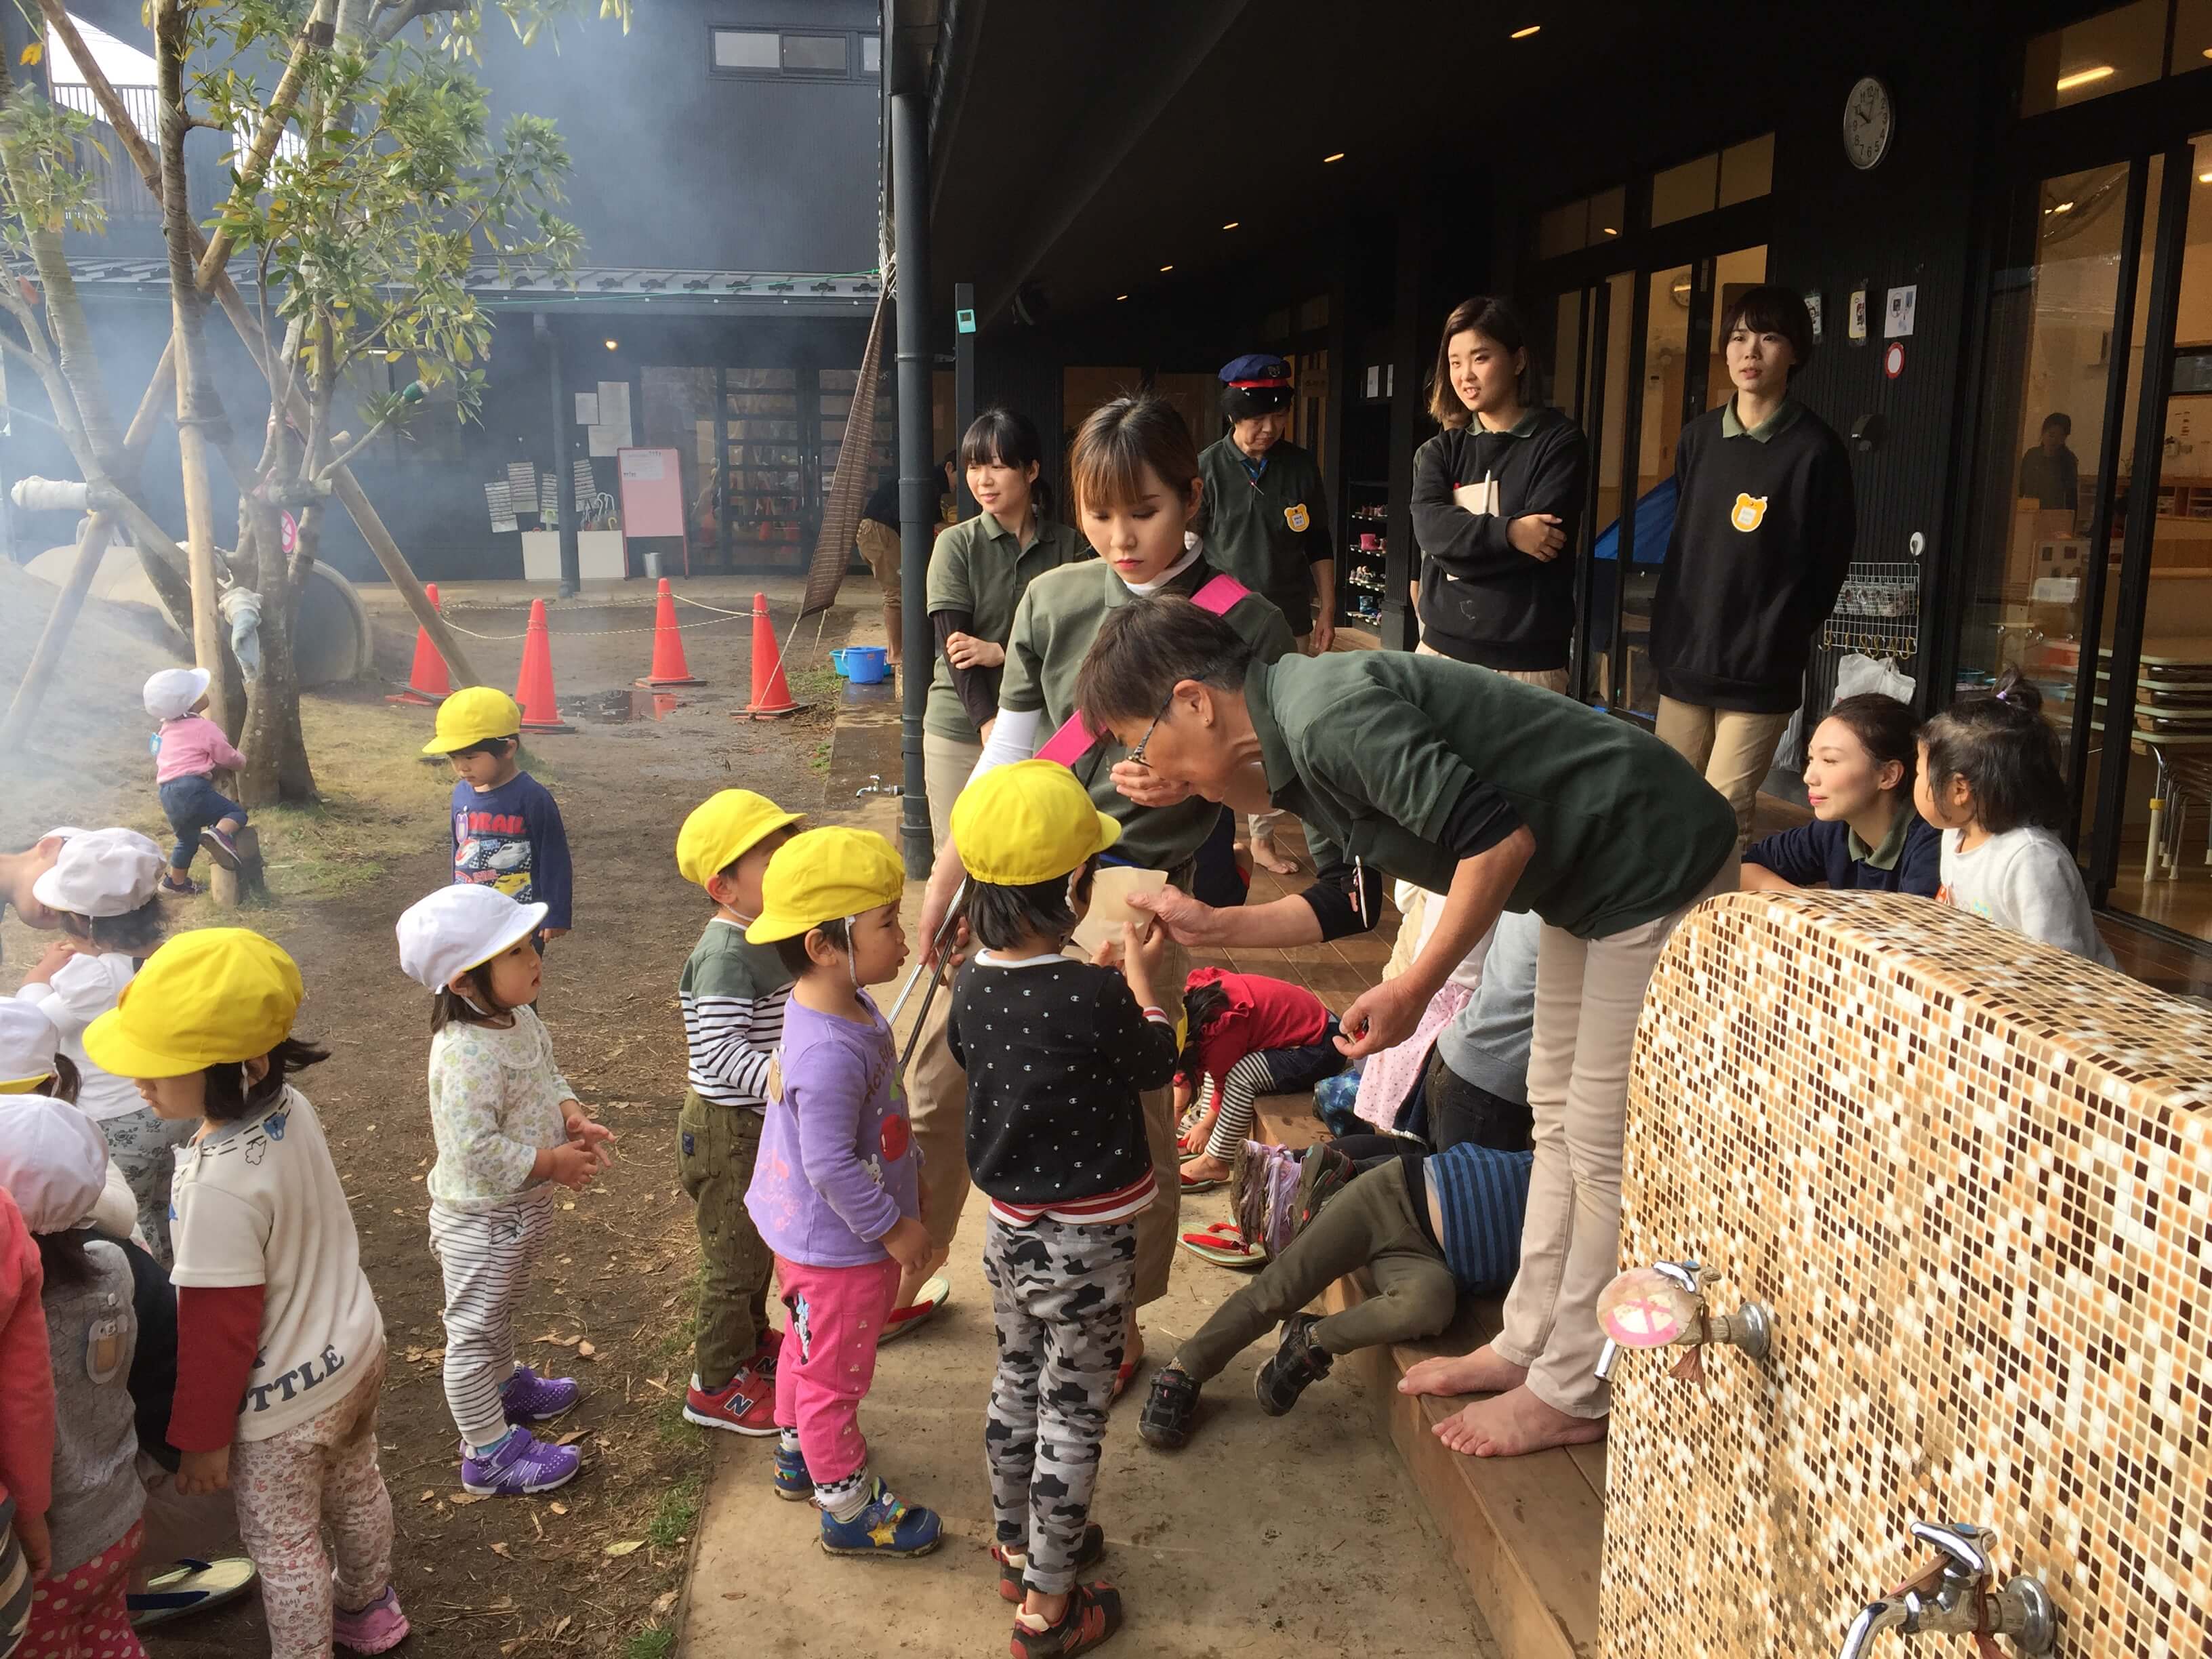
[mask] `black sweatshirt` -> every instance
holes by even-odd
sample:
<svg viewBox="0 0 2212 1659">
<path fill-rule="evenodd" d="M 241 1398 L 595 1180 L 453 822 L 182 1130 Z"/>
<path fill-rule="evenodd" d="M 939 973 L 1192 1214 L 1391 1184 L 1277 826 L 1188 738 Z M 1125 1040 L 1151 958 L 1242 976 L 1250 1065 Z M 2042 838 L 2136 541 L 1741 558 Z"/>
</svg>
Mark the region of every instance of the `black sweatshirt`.
<svg viewBox="0 0 2212 1659">
<path fill-rule="evenodd" d="M 1566 667 L 1575 620 L 1574 597 L 1577 538 L 1589 477 L 1588 443 L 1579 426 L 1555 409 L 1533 409 L 1510 432 L 1490 432 L 1476 422 L 1431 438 L 1417 453 L 1411 507 L 1416 539 L 1424 556 L 1419 574 L 1419 609 L 1424 642 L 1443 654 L 1492 669 L 1528 672 Z M 1559 516 L 1566 542 L 1557 557 L 1543 562 L 1512 547 L 1506 534 L 1512 520 L 1532 514 Z M 1487 478 L 1496 485 L 1486 512 L 1463 508 L 1454 500 L 1456 489 L 1482 486 Z"/>
<path fill-rule="evenodd" d="M 1681 431 L 1676 454 L 1677 511 L 1653 607 L 1650 653 L 1658 691 L 1682 703 L 1739 712 L 1778 714 L 1797 708 L 1814 635 L 1834 605 L 1853 554 L 1856 514 L 1849 454 L 1836 432 L 1801 404 L 1786 401 L 1760 439 L 1741 430 L 1731 403 L 1697 418 Z"/>
<path fill-rule="evenodd" d="M 949 1049 L 967 1073 L 966 1151 L 975 1183 L 994 1200 L 1032 1206 L 1082 1200 L 1122 1190 L 1149 1177 L 1152 1168 L 1139 1095 L 1170 1081 L 1177 1058 L 1174 1025 L 1146 1018 L 1119 972 L 1066 958 L 1054 957 L 1017 966 L 974 958 L 961 969 L 946 1028 Z"/>
</svg>

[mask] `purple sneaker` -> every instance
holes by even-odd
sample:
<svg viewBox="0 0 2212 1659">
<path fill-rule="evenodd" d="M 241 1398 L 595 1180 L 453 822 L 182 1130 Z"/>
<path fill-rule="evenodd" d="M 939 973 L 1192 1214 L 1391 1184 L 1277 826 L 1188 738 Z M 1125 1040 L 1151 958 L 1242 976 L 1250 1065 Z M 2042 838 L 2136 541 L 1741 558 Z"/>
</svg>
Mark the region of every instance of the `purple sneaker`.
<svg viewBox="0 0 2212 1659">
<path fill-rule="evenodd" d="M 558 1446 L 538 1440 L 526 1429 L 517 1427 L 489 1452 L 480 1455 L 463 1451 L 462 1483 L 465 1491 L 478 1496 L 512 1496 L 533 1494 L 555 1490 L 574 1480 L 580 1469 L 580 1454 L 573 1447 Z"/>
<path fill-rule="evenodd" d="M 374 1601 L 357 1610 L 334 1609 L 333 1638 L 335 1644 L 362 1656 L 380 1654 L 400 1644 L 410 1633 L 410 1626 L 400 1607 L 394 1586 L 388 1585 Z"/>
<path fill-rule="evenodd" d="M 234 838 L 219 826 L 209 826 L 200 830 L 199 843 L 210 854 L 212 860 L 227 870 L 238 870 L 243 863 Z"/>
<path fill-rule="evenodd" d="M 573 1378 L 542 1377 L 527 1365 L 519 1365 L 501 1390 L 503 1407 L 510 1424 L 530 1425 L 553 1420 L 572 1409 L 580 1401 L 580 1383 Z"/>
</svg>

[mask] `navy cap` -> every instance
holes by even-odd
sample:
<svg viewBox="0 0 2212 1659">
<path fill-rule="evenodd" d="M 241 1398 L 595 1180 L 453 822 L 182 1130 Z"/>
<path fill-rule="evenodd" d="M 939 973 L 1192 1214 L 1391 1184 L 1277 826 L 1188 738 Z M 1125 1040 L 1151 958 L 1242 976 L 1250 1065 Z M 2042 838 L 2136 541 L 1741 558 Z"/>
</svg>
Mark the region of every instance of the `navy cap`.
<svg viewBox="0 0 2212 1659">
<path fill-rule="evenodd" d="M 1290 367 L 1283 359 L 1271 354 L 1254 353 L 1234 359 L 1220 371 L 1219 379 L 1229 386 L 1242 389 L 1287 388 L 1294 384 Z"/>
</svg>

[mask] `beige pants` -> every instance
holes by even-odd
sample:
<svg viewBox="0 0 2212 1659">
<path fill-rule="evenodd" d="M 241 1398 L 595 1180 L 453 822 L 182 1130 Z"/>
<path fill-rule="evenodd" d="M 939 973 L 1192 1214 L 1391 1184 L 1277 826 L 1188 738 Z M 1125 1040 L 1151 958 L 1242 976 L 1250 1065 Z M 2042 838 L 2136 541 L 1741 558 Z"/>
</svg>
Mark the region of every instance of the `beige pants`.
<svg viewBox="0 0 2212 1659">
<path fill-rule="evenodd" d="M 855 544 L 881 587 L 889 660 L 895 665 L 902 660 L 902 542 L 899 532 L 878 521 L 865 519 L 860 521 Z"/>
<path fill-rule="evenodd" d="M 1546 1404 L 1577 1418 L 1598 1419 L 1609 1410 L 1609 1389 L 1593 1373 L 1604 1342 L 1595 1312 L 1600 1293 L 1619 1270 L 1621 1170 L 1629 1068 L 1640 1011 L 1656 961 L 1688 906 L 1656 921 L 1602 939 L 1587 940 L 1547 925 L 1541 931 L 1528 1084 L 1534 1151 L 1518 1270 L 1505 1302 L 1501 1334 L 1492 1346 L 1508 1362 L 1529 1368 L 1528 1387 Z M 1692 904 L 1738 886 L 1739 866 L 1733 856 Z"/>
<path fill-rule="evenodd" d="M 1509 678 L 1563 695 L 1568 694 L 1570 688 L 1570 670 L 1562 668 L 1550 671 L 1493 671 Z M 1436 656 L 1445 655 L 1422 641 L 1415 646 L 1415 653 Z"/>
<path fill-rule="evenodd" d="M 1711 785 L 1728 800 L 1737 817 L 1739 852 L 1748 842 L 1759 788 L 1768 773 L 1790 718 L 1789 714 L 1748 714 L 1687 704 L 1662 696 L 1656 715 L 1656 735 L 1697 768 Z"/>
<path fill-rule="evenodd" d="M 927 1013 L 904 1082 L 911 1134 L 921 1154 L 919 1184 L 922 1220 L 935 1247 L 948 1250 L 954 1241 L 971 1184 L 965 1152 L 966 1075 L 945 1041 L 951 996 L 942 986 Z M 1158 1191 L 1151 1206 L 1136 1218 L 1135 1304 L 1139 1307 L 1164 1295 L 1174 1253 L 1181 1193 L 1180 1167 L 1172 1089 L 1165 1086 L 1142 1094 L 1146 1134 Z M 1171 1024 L 1182 1018 L 1182 990 L 1189 969 L 1182 946 L 1170 943 L 1154 988 Z"/>
<path fill-rule="evenodd" d="M 922 738 L 927 800 L 929 812 L 933 854 L 940 850 L 947 836 L 952 807 L 981 756 L 980 742 L 964 742 L 925 732 Z"/>
</svg>

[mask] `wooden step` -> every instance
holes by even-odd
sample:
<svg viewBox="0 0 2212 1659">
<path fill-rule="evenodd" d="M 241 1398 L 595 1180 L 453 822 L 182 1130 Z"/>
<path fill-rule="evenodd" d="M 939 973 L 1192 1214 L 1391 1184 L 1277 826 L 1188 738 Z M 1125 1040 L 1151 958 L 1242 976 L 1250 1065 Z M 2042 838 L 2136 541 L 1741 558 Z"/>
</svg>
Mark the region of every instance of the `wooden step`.
<svg viewBox="0 0 2212 1659">
<path fill-rule="evenodd" d="M 1373 1407 L 1376 1431 L 1400 1455 L 1503 1652 L 1519 1659 L 1593 1659 L 1599 1654 L 1598 1583 L 1603 1543 L 1605 1457 L 1603 1443 L 1515 1459 L 1474 1459 L 1447 1449 L 1431 1431 L 1467 1403 L 1467 1398 L 1411 1397 L 1399 1393 L 1397 1385 L 1410 1366 L 1428 1357 L 1464 1354 L 1496 1334 L 1502 1304 L 1495 1298 L 1464 1302 L 1454 1327 L 1431 1340 L 1358 1351 L 1340 1362 L 1357 1368 Z M 1301 1148 L 1325 1137 L 1307 1096 L 1274 1096 L 1257 1102 L 1257 1136 L 1275 1144 Z M 1322 1300 L 1328 1312 L 1341 1311 L 1375 1292 L 1372 1279 L 1364 1272 L 1331 1285 Z"/>
</svg>

